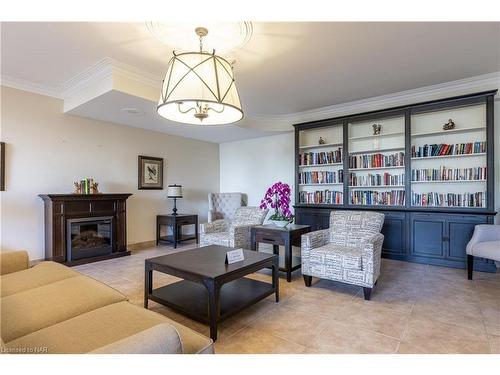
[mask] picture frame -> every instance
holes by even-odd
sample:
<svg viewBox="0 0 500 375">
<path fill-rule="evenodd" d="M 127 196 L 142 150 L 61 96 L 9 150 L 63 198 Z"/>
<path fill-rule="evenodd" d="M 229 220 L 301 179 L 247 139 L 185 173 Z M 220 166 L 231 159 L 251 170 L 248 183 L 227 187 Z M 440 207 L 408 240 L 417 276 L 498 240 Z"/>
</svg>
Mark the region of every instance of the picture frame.
<svg viewBox="0 0 500 375">
<path fill-rule="evenodd" d="M 4 142 L 0 142 L 0 191 L 5 191 L 5 144 Z"/>
<path fill-rule="evenodd" d="M 139 155 L 138 158 L 138 190 L 163 190 L 163 158 L 154 157 Z"/>
</svg>

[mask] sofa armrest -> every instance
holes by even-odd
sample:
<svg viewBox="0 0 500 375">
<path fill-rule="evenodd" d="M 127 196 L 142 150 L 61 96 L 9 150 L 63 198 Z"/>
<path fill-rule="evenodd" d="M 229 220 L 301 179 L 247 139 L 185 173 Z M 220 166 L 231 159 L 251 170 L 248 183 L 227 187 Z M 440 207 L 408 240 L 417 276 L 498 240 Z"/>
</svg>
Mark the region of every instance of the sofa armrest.
<svg viewBox="0 0 500 375">
<path fill-rule="evenodd" d="M 325 245 L 329 243 L 330 233 L 330 229 L 324 229 L 305 234 L 301 236 L 301 250 L 307 252 L 311 250 Z"/>
<path fill-rule="evenodd" d="M 215 233 L 228 231 L 227 230 L 228 223 L 224 220 L 217 220 L 212 222 L 200 224 L 200 233 L 208 234 L 209 233 Z"/>
<path fill-rule="evenodd" d="M 8 274 L 30 268 L 29 267 L 29 259 L 27 251 L 13 251 L 11 252 L 0 252 L 0 275 Z"/>
<path fill-rule="evenodd" d="M 368 273 L 373 275 L 372 283 L 375 283 L 378 278 L 380 274 L 381 258 L 382 248 L 384 239 L 384 235 L 380 233 L 376 233 L 372 235 L 362 239 L 361 245 L 362 247 L 362 258 L 363 270 Z"/>
<path fill-rule="evenodd" d="M 470 255 L 473 254 L 472 250 L 474 245 L 481 242 L 496 241 L 500 241 L 500 225 L 479 224 L 475 226 L 473 235 L 466 248 L 466 253 Z"/>
<path fill-rule="evenodd" d="M 89 353 L 94 354 L 182 354 L 183 350 L 182 343 L 178 331 L 171 325 L 167 323 L 163 323 L 107 345 L 94 350 Z"/>
<path fill-rule="evenodd" d="M 230 226 L 229 231 L 231 236 L 234 240 L 234 248 L 242 248 L 250 250 L 251 244 L 250 242 L 251 238 L 251 228 L 257 224 L 249 224 L 245 225 Z"/>
</svg>

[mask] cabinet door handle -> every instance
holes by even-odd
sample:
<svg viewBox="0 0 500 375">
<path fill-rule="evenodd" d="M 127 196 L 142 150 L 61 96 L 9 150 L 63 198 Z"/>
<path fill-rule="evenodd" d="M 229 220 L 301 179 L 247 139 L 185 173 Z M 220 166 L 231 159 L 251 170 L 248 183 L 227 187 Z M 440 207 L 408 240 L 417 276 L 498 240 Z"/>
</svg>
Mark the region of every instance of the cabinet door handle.
<svg viewBox="0 0 500 375">
<path fill-rule="evenodd" d="M 442 238 L 444 242 L 448 242 L 449 241 L 449 237 L 444 237 Z"/>
</svg>

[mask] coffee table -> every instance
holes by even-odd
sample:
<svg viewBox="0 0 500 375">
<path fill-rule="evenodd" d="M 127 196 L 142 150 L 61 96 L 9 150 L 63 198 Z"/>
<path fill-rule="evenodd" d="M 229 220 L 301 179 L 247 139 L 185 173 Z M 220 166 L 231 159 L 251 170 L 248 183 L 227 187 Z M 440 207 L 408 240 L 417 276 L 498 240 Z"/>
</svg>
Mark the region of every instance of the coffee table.
<svg viewBox="0 0 500 375">
<path fill-rule="evenodd" d="M 203 247 L 149 259 L 145 260 L 145 278 L 144 307 L 148 308 L 148 300 L 152 300 L 171 308 L 195 320 L 208 324 L 210 328 L 210 337 L 215 341 L 217 337 L 217 327 L 218 323 L 263 299 L 270 295 L 275 294 L 275 300 L 279 303 L 279 260 L 277 255 L 244 250 L 244 260 L 230 265 L 225 263 L 226 252 L 234 249 L 215 245 Z M 153 270 L 178 277 L 183 280 L 157 288 L 153 290 Z M 272 268 L 272 283 L 268 283 L 243 277 L 264 268 Z"/>
</svg>

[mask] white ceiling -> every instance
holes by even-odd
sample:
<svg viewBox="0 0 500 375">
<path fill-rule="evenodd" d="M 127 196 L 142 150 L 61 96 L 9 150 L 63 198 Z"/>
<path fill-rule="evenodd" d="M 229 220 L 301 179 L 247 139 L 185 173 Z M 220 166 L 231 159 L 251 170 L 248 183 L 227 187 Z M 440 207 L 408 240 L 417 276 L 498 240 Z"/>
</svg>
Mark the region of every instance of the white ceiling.
<svg viewBox="0 0 500 375">
<path fill-rule="evenodd" d="M 253 23 L 253 36 L 245 46 L 224 57 L 236 58 L 235 77 L 247 119 L 236 127 L 198 130 L 169 123 L 164 130 L 162 120 L 154 114 L 155 103 L 133 96 L 103 95 L 71 113 L 84 116 L 218 142 L 264 135 L 275 129 L 256 130 L 252 125 L 253 119 L 273 118 L 313 109 L 465 78 L 492 72 L 500 71 L 500 23 L 318 23 L 308 22 L 304 23 Z M 172 48 L 154 38 L 143 23 L 1 23 L 1 75 L 5 82 L 24 82 L 54 93 L 64 89 L 70 79 L 107 57 L 132 66 L 161 82 Z M 119 109 L 120 106 L 138 106 L 146 112 L 145 120 L 127 118 Z"/>
</svg>

